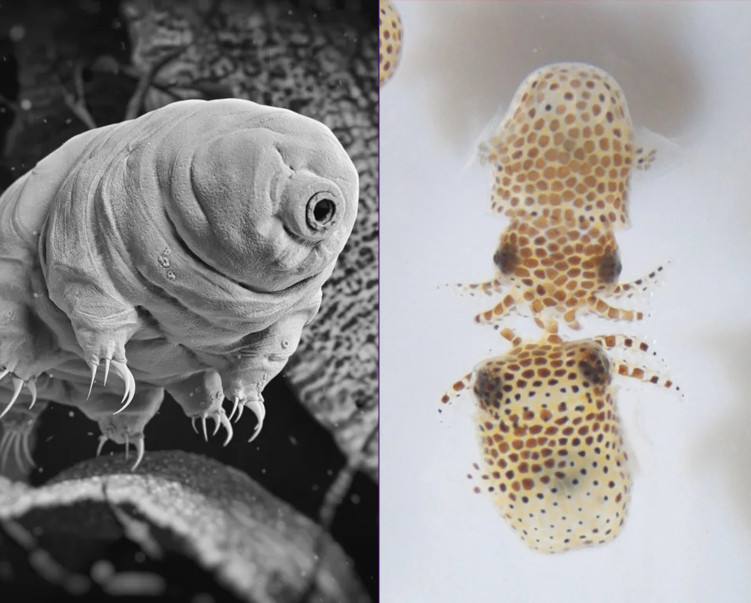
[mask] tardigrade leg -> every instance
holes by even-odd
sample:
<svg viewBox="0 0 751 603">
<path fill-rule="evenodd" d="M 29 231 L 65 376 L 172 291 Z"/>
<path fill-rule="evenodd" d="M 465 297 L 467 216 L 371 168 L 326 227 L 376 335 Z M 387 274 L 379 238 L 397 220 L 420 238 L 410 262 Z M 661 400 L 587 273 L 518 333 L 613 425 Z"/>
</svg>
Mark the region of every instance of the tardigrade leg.
<svg viewBox="0 0 751 603">
<path fill-rule="evenodd" d="M 7 475 L 17 473 L 26 474 L 36 466 L 32 456 L 32 435 L 39 417 L 49 404 L 45 401 L 41 401 L 31 408 L 23 406 L 16 406 L 3 420 L 0 424 L 2 431 L 0 438 L 0 473 Z"/>
<path fill-rule="evenodd" d="M 195 422 L 200 419 L 204 438 L 208 442 L 207 419 L 215 420 L 213 435 L 217 434 L 221 425 L 225 428 L 227 434 L 223 445 L 226 446 L 231 440 L 233 436 L 233 428 L 223 408 L 224 392 L 221 378 L 215 370 L 210 370 L 195 374 L 183 380 L 166 387 L 167 392 L 179 403 L 185 413 L 192 421 L 194 430 L 198 433 Z"/>
<path fill-rule="evenodd" d="M 12 392 L 8 398 L 0 397 L 0 419 L 10 410 L 25 389 L 32 396 L 32 404 L 36 397 L 35 379 L 42 373 L 51 369 L 59 362 L 60 358 L 52 335 L 46 327 L 27 306 L 0 298 L 0 382 L 7 387 L 12 387 Z"/>
<path fill-rule="evenodd" d="M 80 410 L 89 418 L 98 423 L 102 434 L 96 455 L 100 454 L 107 440 L 111 440 L 126 447 L 126 458 L 128 458 L 131 443 L 135 445 L 136 451 L 136 459 L 132 469 L 136 469 L 142 460 L 145 452 L 144 430 L 146 425 L 157 412 L 163 400 L 164 394 L 164 389 L 160 387 L 141 386 L 133 397 L 132 403 L 125 409 L 121 409 L 121 401 L 119 395 L 97 391 L 86 403 L 79 405 Z"/>
<path fill-rule="evenodd" d="M 104 363 L 104 382 L 108 376 L 110 369 L 115 369 L 122 377 L 126 388 L 124 402 L 131 402 L 135 388 L 135 381 L 128 367 L 125 351 L 126 344 L 141 325 L 137 310 L 120 295 L 107 274 L 100 274 L 99 263 L 71 265 L 63 261 L 47 262 L 46 251 L 50 244 L 51 233 L 47 234 L 46 245 L 41 245 L 41 254 L 50 299 L 68 318 L 84 360 L 90 368 L 92 385 L 95 379 L 100 364 Z M 54 244 L 60 246 L 59 240 Z M 56 231 L 50 227 L 50 232 Z"/>
<path fill-rule="evenodd" d="M 237 412 L 239 420 L 243 407 L 247 407 L 256 415 L 257 422 L 254 432 L 249 441 L 253 441 L 260 433 L 265 416 L 265 408 L 262 392 L 271 379 L 280 373 L 298 346 L 303 326 L 311 317 L 310 307 L 288 316 L 261 332 L 250 334 L 239 343 L 236 349 L 221 357 L 202 355 L 202 359 L 217 370 L 221 378 L 224 394 L 233 404 L 230 419 Z"/>
</svg>

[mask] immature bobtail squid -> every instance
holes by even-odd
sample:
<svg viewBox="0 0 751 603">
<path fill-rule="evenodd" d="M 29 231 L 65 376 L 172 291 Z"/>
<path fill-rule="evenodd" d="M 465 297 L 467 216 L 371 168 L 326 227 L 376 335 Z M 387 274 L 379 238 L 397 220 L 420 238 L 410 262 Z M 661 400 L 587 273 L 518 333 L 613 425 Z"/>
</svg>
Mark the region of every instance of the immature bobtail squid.
<svg viewBox="0 0 751 603">
<path fill-rule="evenodd" d="M 512 217 L 548 215 L 619 227 L 629 224 L 628 199 L 630 179 L 634 168 L 647 169 L 655 158 L 656 150 L 637 145 L 625 95 L 614 78 L 600 68 L 580 63 L 556 63 L 537 69 L 523 81 L 497 130 L 480 147 L 480 160 L 493 166 L 495 176 L 491 202 L 492 211 Z"/>
<path fill-rule="evenodd" d="M 550 332 L 539 342 L 525 344 L 506 329 L 502 334 L 512 342 L 512 349 L 502 356 L 485 360 L 474 371 L 458 381 L 442 400 L 444 404 L 467 389 L 473 391 L 477 406 L 475 421 L 482 449 L 483 463 L 476 492 L 487 491 L 508 523 L 527 545 L 536 550 L 553 553 L 612 540 L 620 533 L 625 519 L 631 487 L 629 470 L 611 382 L 612 375 L 622 375 L 667 388 L 678 389 L 670 380 L 639 366 L 610 358 L 605 350 L 626 349 L 636 354 L 649 355 L 649 346 L 641 340 L 621 335 L 598 336 L 591 339 L 566 342 Z"/>
<path fill-rule="evenodd" d="M 298 345 L 303 326 L 315 316 L 321 302 L 321 290 L 351 232 L 357 212 L 358 173 L 343 148 L 325 125 L 289 111 L 235 99 L 177 102 L 130 121 L 88 131 L 70 140 L 14 183 L 0 199 L 0 388 L 11 389 L 2 417 L 19 401 L 40 399 L 75 406 L 101 426 L 100 450 L 106 439 L 136 447 L 136 467 L 144 453 L 144 427 L 159 408 L 166 389 L 193 421 L 200 420 L 205 438 L 207 418 L 226 428 L 228 442 L 232 435 L 230 420 L 247 406 L 258 418 L 253 437 L 258 435 L 265 417 L 262 389 L 284 366 Z M 225 396 L 233 405 L 228 418 L 222 406 Z"/>
<path fill-rule="evenodd" d="M 495 176 L 491 209 L 512 219 L 502 236 L 495 255 L 496 275 L 491 281 L 459 286 L 470 293 L 506 294 L 493 308 L 476 316 L 477 322 L 497 324 L 513 306 L 528 305 L 538 325 L 547 329 L 561 317 L 570 328 L 579 329 L 577 314 L 583 309 L 611 319 L 641 320 L 644 312 L 614 307 L 607 299 L 630 297 L 647 289 L 663 269 L 657 266 L 648 276 L 629 283 L 618 283 L 621 267 L 614 231 L 628 224 L 628 189 L 634 167 L 647 168 L 657 152 L 637 148 L 625 96 L 615 80 L 600 68 L 578 63 L 562 63 L 541 67 L 524 80 L 496 133 L 481 146 L 481 159 L 493 165 Z"/>
</svg>

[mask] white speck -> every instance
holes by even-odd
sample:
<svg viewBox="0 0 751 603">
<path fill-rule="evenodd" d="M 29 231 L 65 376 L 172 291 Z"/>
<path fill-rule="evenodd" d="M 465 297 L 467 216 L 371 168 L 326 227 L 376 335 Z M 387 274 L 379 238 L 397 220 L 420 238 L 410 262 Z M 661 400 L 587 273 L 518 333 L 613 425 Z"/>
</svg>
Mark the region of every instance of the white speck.
<svg viewBox="0 0 751 603">
<path fill-rule="evenodd" d="M 107 580 L 114 574 L 114 568 L 111 563 L 105 560 L 99 560 L 93 564 L 90 571 L 92 579 L 97 582 L 102 582 Z"/>
<path fill-rule="evenodd" d="M 9 31 L 9 36 L 13 42 L 18 42 L 24 38 L 26 31 L 24 27 L 20 24 L 16 24 L 11 27 Z"/>
<path fill-rule="evenodd" d="M 22 99 L 20 103 L 20 108 L 26 111 L 27 111 L 31 109 L 32 105 L 31 101 L 28 99 Z"/>
<path fill-rule="evenodd" d="M 358 505 L 361 501 L 360 495 L 354 494 L 350 497 L 351 502 L 356 505 Z"/>
<path fill-rule="evenodd" d="M 298 445 L 298 441 L 294 436 L 290 436 L 289 439 L 290 443 L 294 446 L 296 446 Z"/>
<path fill-rule="evenodd" d="M 73 411 L 69 411 L 68 414 L 69 417 L 72 418 L 74 417 L 74 413 Z"/>
</svg>

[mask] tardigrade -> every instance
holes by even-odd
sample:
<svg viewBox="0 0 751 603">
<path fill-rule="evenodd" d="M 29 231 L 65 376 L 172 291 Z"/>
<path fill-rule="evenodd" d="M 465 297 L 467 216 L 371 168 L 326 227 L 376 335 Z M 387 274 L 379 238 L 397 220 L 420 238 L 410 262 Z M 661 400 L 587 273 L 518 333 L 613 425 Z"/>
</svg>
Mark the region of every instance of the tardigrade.
<svg viewBox="0 0 751 603">
<path fill-rule="evenodd" d="M 168 391 L 191 418 L 225 426 L 228 442 L 233 432 L 222 405 L 225 396 L 234 404 L 229 418 L 247 406 L 258 416 L 257 435 L 265 414 L 261 392 L 297 348 L 303 326 L 315 316 L 321 302 L 321 290 L 351 232 L 357 212 L 358 173 L 341 145 L 326 125 L 296 113 L 237 99 L 177 102 L 130 121 L 89 131 L 70 140 L 14 183 L 0 199 L 0 385 L 10 392 L 0 402 L 3 414 L 25 398 L 40 398 L 75 406 L 100 425 L 102 438 L 138 446 L 138 461 L 143 453 L 143 429 Z"/>
</svg>

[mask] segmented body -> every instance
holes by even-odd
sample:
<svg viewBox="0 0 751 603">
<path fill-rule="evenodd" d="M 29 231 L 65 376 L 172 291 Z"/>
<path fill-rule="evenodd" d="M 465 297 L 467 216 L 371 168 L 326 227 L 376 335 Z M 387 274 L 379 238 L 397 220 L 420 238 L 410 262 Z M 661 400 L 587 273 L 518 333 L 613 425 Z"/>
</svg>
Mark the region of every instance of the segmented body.
<svg viewBox="0 0 751 603">
<path fill-rule="evenodd" d="M 476 492 L 488 492 L 508 523 L 529 547 L 552 553 L 609 541 L 620 533 L 628 508 L 631 480 L 614 395 L 612 376 L 618 374 L 670 388 L 674 385 L 656 373 L 609 358 L 606 349 L 624 347 L 643 353 L 648 351 L 648 345 L 631 337 L 609 336 L 566 342 L 553 335 L 535 343 L 522 343 L 516 338 L 513 348 L 506 355 L 485 360 L 469 375 L 454 385 L 451 393 L 444 396 L 444 403 L 466 389 L 471 389 L 477 403 L 475 421 L 482 450 L 483 463 Z"/>
<path fill-rule="evenodd" d="M 103 435 L 120 443 L 135 443 L 142 457 L 144 426 L 159 408 L 166 388 L 190 417 L 211 418 L 232 432 L 221 404 L 225 395 L 234 402 L 232 414 L 247 405 L 258 417 L 256 436 L 265 414 L 261 390 L 284 366 L 297 346 L 303 326 L 318 312 L 322 287 L 353 226 L 357 205 L 357 174 L 345 152 L 326 126 L 293 113 L 240 100 L 177 102 L 133 121 L 89 131 L 71 140 L 14 183 L 0 199 L 0 270 L 3 319 L 0 334 L 0 364 L 13 379 L 13 395 L 4 413 L 19 399 L 30 396 L 79 407 L 87 416 L 99 422 Z M 105 374 L 95 383 L 98 365 Z"/>
</svg>

